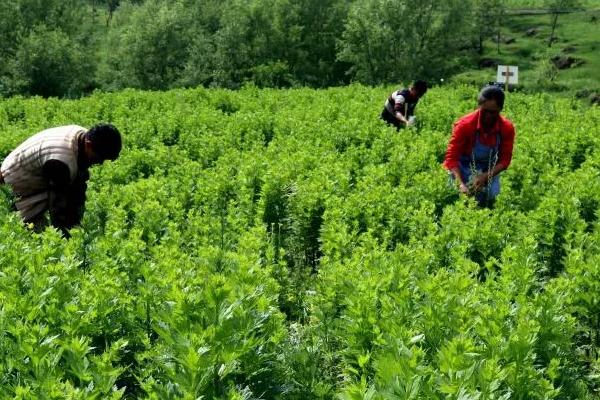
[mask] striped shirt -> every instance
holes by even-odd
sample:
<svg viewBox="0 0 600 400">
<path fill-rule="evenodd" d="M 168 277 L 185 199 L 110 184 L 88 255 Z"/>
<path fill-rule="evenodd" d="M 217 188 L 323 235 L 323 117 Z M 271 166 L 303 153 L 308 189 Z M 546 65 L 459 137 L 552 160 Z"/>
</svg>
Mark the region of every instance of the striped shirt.
<svg viewBox="0 0 600 400">
<path fill-rule="evenodd" d="M 401 114 L 407 118 L 414 115 L 414 111 L 419 99 L 413 99 L 410 94 L 410 90 L 406 89 L 395 91 L 389 96 L 385 103 L 385 108 L 391 115 L 395 115 L 396 112 L 400 112 Z"/>
<path fill-rule="evenodd" d="M 56 160 L 65 164 L 69 169 L 71 183 L 75 180 L 78 172 L 78 143 L 80 135 L 86 132 L 85 128 L 75 125 L 69 125 L 45 130 L 36 134 L 28 139 L 11 152 L 1 164 L 0 171 L 5 183 L 10 185 L 17 198 L 16 205 L 23 219 L 27 221 L 48 210 L 49 184 L 48 179 L 44 177 L 43 170 L 45 163 L 51 160 Z"/>
</svg>

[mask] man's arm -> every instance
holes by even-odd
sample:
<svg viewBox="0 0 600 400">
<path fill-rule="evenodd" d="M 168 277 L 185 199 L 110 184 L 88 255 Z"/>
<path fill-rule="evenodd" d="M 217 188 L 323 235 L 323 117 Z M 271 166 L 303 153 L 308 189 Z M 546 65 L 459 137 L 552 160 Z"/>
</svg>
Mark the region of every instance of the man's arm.
<svg viewBox="0 0 600 400">
<path fill-rule="evenodd" d="M 397 93 L 393 95 L 394 103 L 394 114 L 395 118 L 406 125 L 408 122 L 407 117 L 403 114 L 404 106 L 405 108 L 406 99 L 401 95 Z"/>
<path fill-rule="evenodd" d="M 83 205 L 85 201 L 86 179 L 77 179 L 71 184 L 70 171 L 67 165 L 60 161 L 56 160 L 48 160 L 43 167 L 43 173 L 49 183 L 49 210 L 51 222 L 53 226 L 60 229 L 64 232 L 79 223 L 83 215 Z"/>
<path fill-rule="evenodd" d="M 64 163 L 58 160 L 49 160 L 44 164 L 43 169 L 43 173 L 44 177 L 48 180 L 49 186 L 53 189 L 63 189 L 67 188 L 70 184 L 70 172 L 68 166 Z"/>
<path fill-rule="evenodd" d="M 395 114 L 396 119 L 400 120 L 398 121 L 405 123 L 403 124 L 408 124 L 408 121 L 403 114 L 398 111 L 396 111 Z"/>
<path fill-rule="evenodd" d="M 66 218 L 68 207 L 67 193 L 70 185 L 70 172 L 68 166 L 63 162 L 56 160 L 48 160 L 43 167 L 43 175 L 48 181 L 48 207 L 50 216 L 51 224 L 65 232 L 67 228 Z"/>
</svg>

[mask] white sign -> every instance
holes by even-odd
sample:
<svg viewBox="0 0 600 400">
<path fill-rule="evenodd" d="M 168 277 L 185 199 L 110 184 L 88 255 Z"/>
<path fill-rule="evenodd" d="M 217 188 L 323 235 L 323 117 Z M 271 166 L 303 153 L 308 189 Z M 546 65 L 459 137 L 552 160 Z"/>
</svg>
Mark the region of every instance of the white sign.
<svg viewBox="0 0 600 400">
<path fill-rule="evenodd" d="M 518 67 L 514 66 L 498 65 L 497 75 L 496 82 L 510 84 L 518 84 Z"/>
</svg>

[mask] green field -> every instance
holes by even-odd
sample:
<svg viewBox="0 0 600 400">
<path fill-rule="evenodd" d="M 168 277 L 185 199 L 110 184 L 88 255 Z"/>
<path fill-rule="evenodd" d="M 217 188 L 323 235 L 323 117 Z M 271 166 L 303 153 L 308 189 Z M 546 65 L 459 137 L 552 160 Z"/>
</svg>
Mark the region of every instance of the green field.
<svg viewBox="0 0 600 400">
<path fill-rule="evenodd" d="M 124 134 L 125 147 L 119 160 L 92 169 L 84 221 L 68 241 L 51 228 L 40 234 L 31 233 L 11 210 L 6 187 L 0 194 L 0 399 L 24 399 L 474 399 L 596 399 L 600 388 L 600 222 L 600 109 L 550 95 L 509 93 L 504 113 L 515 122 L 517 133 L 513 163 L 502 175 L 502 189 L 494 210 L 481 209 L 451 189 L 441 165 L 454 119 L 475 108 L 476 88 L 467 86 L 432 88 L 417 107 L 418 127 L 397 133 L 377 119 L 390 88 L 355 86 L 322 90 L 261 90 L 249 86 L 240 91 L 194 89 L 159 92 L 126 91 L 73 100 L 11 98 L 0 101 L 0 158 L 31 134 L 48 127 L 75 123 L 87 127 L 99 121 L 112 121 Z"/>
</svg>

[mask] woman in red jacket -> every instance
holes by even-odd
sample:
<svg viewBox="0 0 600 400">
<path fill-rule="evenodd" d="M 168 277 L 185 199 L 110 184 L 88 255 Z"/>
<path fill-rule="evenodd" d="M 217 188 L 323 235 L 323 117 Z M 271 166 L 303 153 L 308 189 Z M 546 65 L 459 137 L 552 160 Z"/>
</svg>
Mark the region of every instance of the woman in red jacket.
<svg viewBox="0 0 600 400">
<path fill-rule="evenodd" d="M 500 184 L 499 173 L 507 169 L 511 162 L 515 132 L 512 122 L 500 114 L 504 104 L 504 92 L 498 86 L 490 85 L 483 88 L 479 94 L 477 110 L 462 117 L 454 125 L 452 136 L 449 142 L 443 166 L 451 172 L 454 180 L 457 184 L 460 192 L 469 195 L 474 195 L 478 202 L 482 206 L 492 207 L 495 199 L 500 190 Z"/>
</svg>

